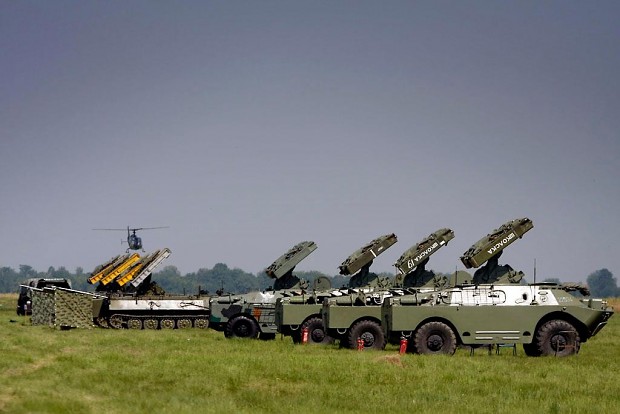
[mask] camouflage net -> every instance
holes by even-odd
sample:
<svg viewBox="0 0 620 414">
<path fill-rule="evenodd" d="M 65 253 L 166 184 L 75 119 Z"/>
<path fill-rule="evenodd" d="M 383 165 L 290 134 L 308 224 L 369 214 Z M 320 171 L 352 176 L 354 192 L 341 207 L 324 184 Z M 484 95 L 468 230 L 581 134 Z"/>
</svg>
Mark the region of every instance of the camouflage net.
<svg viewBox="0 0 620 414">
<path fill-rule="evenodd" d="M 36 289 L 32 289 L 32 316 L 31 320 L 33 325 L 47 325 L 62 329 L 71 328 L 93 328 L 93 295 L 85 292 L 74 291 L 56 288 L 45 288 L 42 290 Z"/>
</svg>

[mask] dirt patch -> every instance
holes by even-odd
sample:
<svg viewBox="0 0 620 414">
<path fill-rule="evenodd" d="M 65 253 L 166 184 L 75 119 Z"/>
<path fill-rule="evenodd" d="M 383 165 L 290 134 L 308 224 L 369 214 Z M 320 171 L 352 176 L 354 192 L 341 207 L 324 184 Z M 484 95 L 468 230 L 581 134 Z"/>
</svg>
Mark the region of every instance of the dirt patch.
<svg viewBox="0 0 620 414">
<path fill-rule="evenodd" d="M 393 354 L 389 355 L 381 356 L 377 358 L 377 362 L 387 363 L 393 365 L 401 367 L 404 367 L 401 356 L 398 354 Z"/>
</svg>

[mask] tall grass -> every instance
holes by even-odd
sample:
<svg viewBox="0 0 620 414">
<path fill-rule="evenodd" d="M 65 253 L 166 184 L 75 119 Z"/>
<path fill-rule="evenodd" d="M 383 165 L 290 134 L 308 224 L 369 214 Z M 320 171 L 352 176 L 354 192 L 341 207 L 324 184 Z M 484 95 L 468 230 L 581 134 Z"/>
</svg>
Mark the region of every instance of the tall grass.
<svg viewBox="0 0 620 414">
<path fill-rule="evenodd" d="M 21 413 L 151 413 L 175 412 L 308 413 L 412 412 L 419 413 L 534 413 L 616 413 L 620 411 L 620 317 L 615 316 L 600 334 L 583 345 L 578 356 L 566 358 L 529 358 L 519 348 L 517 356 L 505 348 L 499 356 L 479 349 L 472 357 L 467 350 L 458 350 L 454 356 L 399 355 L 394 345 L 381 352 L 344 350 L 334 346 L 295 346 L 289 338 L 266 341 L 231 340 L 212 330 L 137 331 L 96 329 L 63 331 L 28 325 L 26 318 L 15 316 L 16 295 L 0 295 L 0 412 Z"/>
</svg>

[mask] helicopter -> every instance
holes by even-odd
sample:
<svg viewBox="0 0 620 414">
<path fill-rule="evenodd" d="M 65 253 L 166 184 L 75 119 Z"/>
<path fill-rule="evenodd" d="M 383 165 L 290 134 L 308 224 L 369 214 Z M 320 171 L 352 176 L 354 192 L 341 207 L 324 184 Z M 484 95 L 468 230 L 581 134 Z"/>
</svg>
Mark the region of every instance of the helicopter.
<svg viewBox="0 0 620 414">
<path fill-rule="evenodd" d="M 164 228 L 168 228 L 168 226 L 158 227 L 150 227 L 134 228 L 130 228 L 128 225 L 126 229 L 120 229 L 98 228 L 92 230 L 117 231 L 127 231 L 127 237 L 126 241 L 128 245 L 126 252 L 127 253 L 131 250 L 140 250 L 145 251 L 142 246 L 142 237 L 137 236 L 136 232 L 141 230 L 160 229 Z M 121 240 L 121 244 L 125 242 L 124 240 Z"/>
</svg>

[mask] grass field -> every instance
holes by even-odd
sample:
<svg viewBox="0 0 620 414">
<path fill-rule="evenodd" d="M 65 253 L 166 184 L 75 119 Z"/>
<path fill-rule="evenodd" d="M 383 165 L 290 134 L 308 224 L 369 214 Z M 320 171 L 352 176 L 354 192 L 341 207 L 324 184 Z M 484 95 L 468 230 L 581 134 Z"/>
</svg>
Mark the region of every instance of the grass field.
<svg viewBox="0 0 620 414">
<path fill-rule="evenodd" d="M 620 317 L 616 315 L 599 335 L 584 344 L 577 356 L 565 358 L 527 358 L 520 347 L 516 356 L 507 348 L 498 356 L 479 349 L 472 357 L 464 348 L 452 356 L 399 355 L 396 347 L 390 346 L 384 351 L 353 351 L 331 347 L 293 345 L 289 337 L 272 341 L 227 340 L 222 333 L 209 330 L 139 331 L 94 329 L 60 331 L 48 327 L 30 326 L 25 318 L 15 316 L 16 295 L 0 295 L 0 413 L 194 413 L 198 412 L 285 413 L 358 413 L 377 412 L 442 413 L 619 413 L 620 408 Z M 620 302 L 615 302 L 615 309 L 620 309 Z"/>
</svg>

